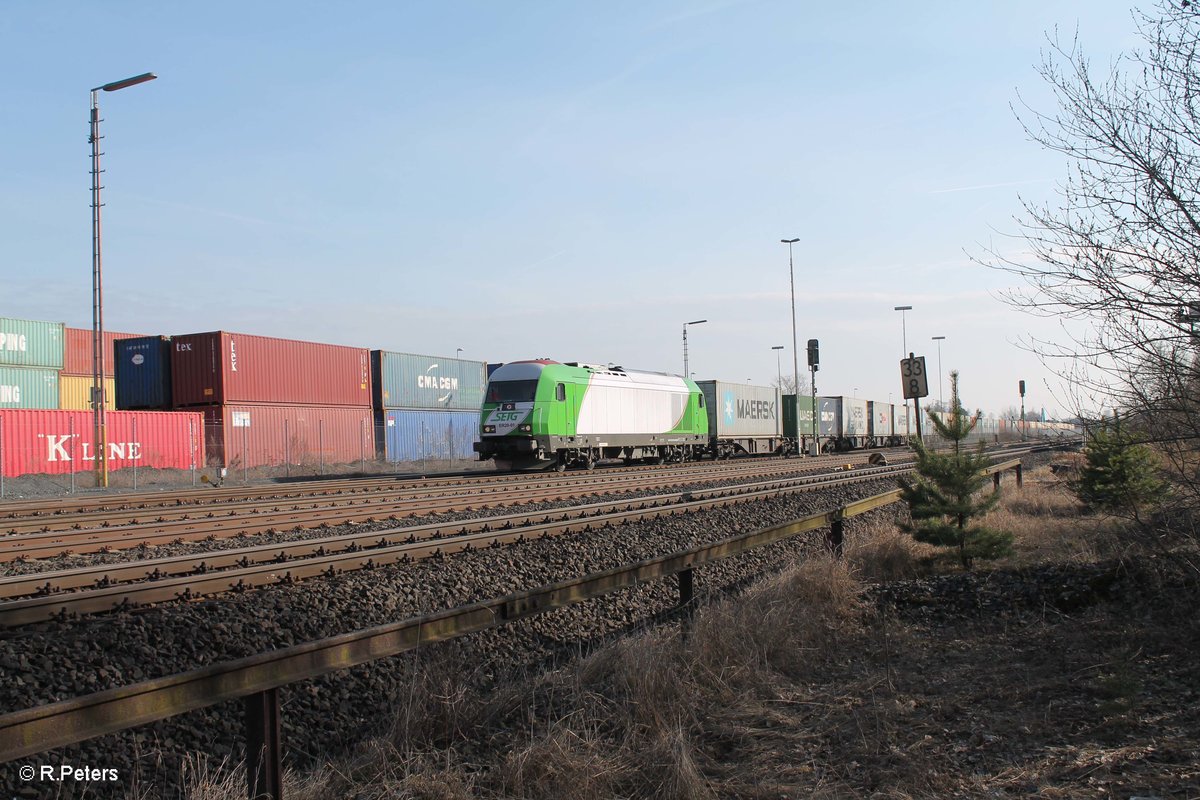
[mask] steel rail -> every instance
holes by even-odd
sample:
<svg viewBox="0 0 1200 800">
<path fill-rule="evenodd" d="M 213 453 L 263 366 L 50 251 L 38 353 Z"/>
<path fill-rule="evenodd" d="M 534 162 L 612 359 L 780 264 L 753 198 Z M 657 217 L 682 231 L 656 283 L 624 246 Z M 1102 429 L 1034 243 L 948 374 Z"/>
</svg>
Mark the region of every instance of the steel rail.
<svg viewBox="0 0 1200 800">
<path fill-rule="evenodd" d="M 571 500 L 586 496 L 599 496 L 690 484 L 698 480 L 736 480 L 778 474 L 795 474 L 795 470 L 782 468 L 715 474 L 665 474 L 651 479 L 631 477 L 598 485 L 583 483 L 481 496 L 462 494 L 436 499 L 415 498 L 407 500 L 313 509 L 275 509 L 251 513 L 201 517 L 79 530 L 52 531 L 0 538 L 0 563 L 22 559 L 52 557 L 68 553 L 79 554 L 262 533 L 459 512 L 529 503 Z"/>
<path fill-rule="evenodd" d="M 366 495 L 310 496 L 285 500 L 268 499 L 221 501 L 198 508 L 194 506 L 154 509 L 90 511 L 72 515 L 28 517 L 1 522 L 0 545 L 6 544 L 10 537 L 57 531 L 76 531 L 198 519 L 203 520 L 260 514 L 266 509 L 277 511 L 314 511 L 344 507 L 380 506 L 430 498 L 502 495 L 508 497 L 517 492 L 547 491 L 607 486 L 655 483 L 666 477 L 677 482 L 695 475 L 697 479 L 714 480 L 775 472 L 796 472 L 800 462 L 773 461 L 733 466 L 712 466 L 696 471 L 665 471 L 653 476 L 622 471 L 599 473 L 584 473 L 571 479 L 530 477 L 518 484 L 510 481 L 461 484 L 432 487 L 422 484 L 407 485 Z M 803 465 L 799 470 L 812 469 L 812 465 Z"/>
<path fill-rule="evenodd" d="M 669 493 L 630 499 L 613 500 L 561 508 L 401 527 L 388 529 L 198 553 L 11 576 L 0 578 L 0 598 L 26 597 L 82 588 L 105 588 L 118 583 L 140 580 L 156 581 L 166 577 L 208 572 L 233 566 L 270 563 L 282 564 L 298 557 L 346 552 L 357 552 L 399 543 L 484 531 L 587 518 L 620 510 L 628 511 L 680 502 L 684 496 L 698 500 L 718 490 L 713 489 Z M 722 489 L 757 489 L 819 484 L 826 476 L 795 476 Z"/>
<path fill-rule="evenodd" d="M 734 465 L 745 462 L 719 462 L 706 461 L 664 465 L 636 465 L 607 468 L 602 466 L 593 473 L 573 471 L 562 474 L 524 471 L 504 472 L 483 471 L 430 476 L 407 474 L 386 476 L 374 475 L 338 480 L 323 480 L 141 492 L 126 492 L 92 496 L 77 496 L 49 499 L 0 501 L 0 519 L 16 519 L 26 516 L 54 516 L 91 510 L 145 510 L 193 504 L 220 503 L 240 499 L 285 499 L 327 495 L 349 494 L 385 490 L 399 485 L 422 486 L 468 485 L 481 480 L 519 482 L 534 476 L 557 477 L 561 480 L 569 480 L 579 475 L 613 472 L 640 473 L 710 467 L 715 463 Z M 803 461 L 818 467 L 824 461 L 865 460 L 865 454 L 824 456 L 801 459 L 767 456 L 755 458 L 745 463 L 778 461 L 791 462 Z"/>
<path fill-rule="evenodd" d="M 678 501 L 578 518 L 496 530 L 486 530 L 369 549 L 316 556 L 298 561 L 259 564 L 220 571 L 27 598 L 0 603 L 0 626 L 14 626 L 69 615 L 128 608 L 155 602 L 192 599 L 219 592 L 238 592 L 262 586 L 286 583 L 317 576 L 329 576 L 396 563 L 573 532 L 582 532 L 624 523 L 748 503 L 774 496 L 898 475 L 912 470 L 909 466 L 890 466 L 857 471 L 850 475 L 838 474 L 793 480 L 786 485 L 725 487 L 680 495 Z M 705 499 L 692 499 L 698 495 L 706 495 Z"/>
</svg>

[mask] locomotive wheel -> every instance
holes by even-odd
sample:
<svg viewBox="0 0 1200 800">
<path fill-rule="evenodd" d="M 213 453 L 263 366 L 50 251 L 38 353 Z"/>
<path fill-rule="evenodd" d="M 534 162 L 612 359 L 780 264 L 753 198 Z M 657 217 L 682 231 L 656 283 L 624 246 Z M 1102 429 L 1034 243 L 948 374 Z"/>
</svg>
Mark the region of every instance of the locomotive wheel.
<svg viewBox="0 0 1200 800">
<path fill-rule="evenodd" d="M 585 457 L 584 468 L 588 471 L 594 471 L 596 463 L 596 459 L 590 454 Z"/>
<path fill-rule="evenodd" d="M 566 468 L 566 462 L 564 458 L 560 455 L 554 464 L 553 468 L 555 472 L 561 473 L 565 472 Z"/>
</svg>

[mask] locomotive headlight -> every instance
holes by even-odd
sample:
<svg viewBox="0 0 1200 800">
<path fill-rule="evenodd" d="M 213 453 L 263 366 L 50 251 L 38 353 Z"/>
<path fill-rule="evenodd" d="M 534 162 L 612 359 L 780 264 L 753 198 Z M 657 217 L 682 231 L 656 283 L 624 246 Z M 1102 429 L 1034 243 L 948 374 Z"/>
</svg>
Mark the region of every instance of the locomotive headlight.
<svg viewBox="0 0 1200 800">
<path fill-rule="evenodd" d="M 495 433 L 497 428 L 493 425 L 483 425 L 482 431 L 484 434 Z"/>
<path fill-rule="evenodd" d="M 523 424 L 519 426 L 519 431 L 527 433 L 531 433 L 533 427 L 529 424 Z"/>
</svg>

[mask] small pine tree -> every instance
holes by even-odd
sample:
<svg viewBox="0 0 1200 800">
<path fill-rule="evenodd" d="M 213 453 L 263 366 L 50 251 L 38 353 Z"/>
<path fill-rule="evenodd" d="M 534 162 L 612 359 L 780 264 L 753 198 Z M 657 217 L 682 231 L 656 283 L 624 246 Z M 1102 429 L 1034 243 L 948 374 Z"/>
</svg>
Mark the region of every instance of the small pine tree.
<svg viewBox="0 0 1200 800">
<path fill-rule="evenodd" d="M 1085 447 L 1086 465 L 1081 469 L 1079 478 L 1070 484 L 1071 489 L 1085 505 L 1105 513 L 1140 520 L 1140 510 L 1157 504 L 1166 498 L 1169 486 L 1159 475 L 1159 465 L 1153 451 L 1120 428 L 1119 423 L 1115 422 L 1112 426 L 1106 424 L 1093 435 Z"/>
<path fill-rule="evenodd" d="M 971 452 L 964 451 L 962 445 L 978 422 L 980 414 L 968 415 L 961 405 L 958 390 L 958 372 L 951 371 L 952 392 L 949 414 L 927 414 L 939 434 L 954 444 L 950 453 L 937 453 L 927 449 L 919 440 L 914 440 L 917 456 L 917 477 L 900 477 L 903 500 L 909 505 L 913 523 L 901 526 L 917 540 L 938 546 L 956 548 L 961 565 L 968 570 L 975 559 L 997 558 L 1012 552 L 1012 534 L 978 526 L 968 526 L 969 521 L 991 509 L 999 499 L 998 493 L 979 494 L 990 479 L 985 471 L 991 460 L 983 454 L 983 442 Z"/>
</svg>

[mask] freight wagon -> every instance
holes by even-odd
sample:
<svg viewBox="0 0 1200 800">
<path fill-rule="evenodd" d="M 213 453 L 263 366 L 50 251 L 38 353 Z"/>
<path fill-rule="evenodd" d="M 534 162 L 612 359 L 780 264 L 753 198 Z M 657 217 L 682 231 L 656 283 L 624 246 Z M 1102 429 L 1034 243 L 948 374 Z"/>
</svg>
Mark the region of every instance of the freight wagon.
<svg viewBox="0 0 1200 800">
<path fill-rule="evenodd" d="M 96 452 L 92 412 L 86 411 L 51 410 L 0 410 L 0 467 L 7 478 L 27 474 L 66 474 L 91 470 L 95 462 Z M 141 467 L 186 469 L 203 466 L 205 457 L 202 415 L 192 413 L 111 411 L 105 414 L 106 424 L 107 458 L 110 471 L 135 466 Z"/>
<path fill-rule="evenodd" d="M 725 458 L 738 454 L 781 454 L 794 450 L 794 444 L 784 438 L 779 390 L 775 388 L 710 380 L 696 382 L 704 396 L 708 412 L 709 454 L 715 458 Z"/>
<path fill-rule="evenodd" d="M 572 464 L 591 469 L 598 460 L 620 458 L 630 462 L 637 459 L 685 461 L 697 458 L 709 450 L 708 419 L 704 395 L 694 382 L 672 374 L 630 371 L 621 367 L 540 360 L 511 362 L 497 369 L 489 380 L 481 414 L 481 437 L 475 448 L 481 460 L 494 459 L 501 468 L 553 467 L 559 471 Z"/>
</svg>

